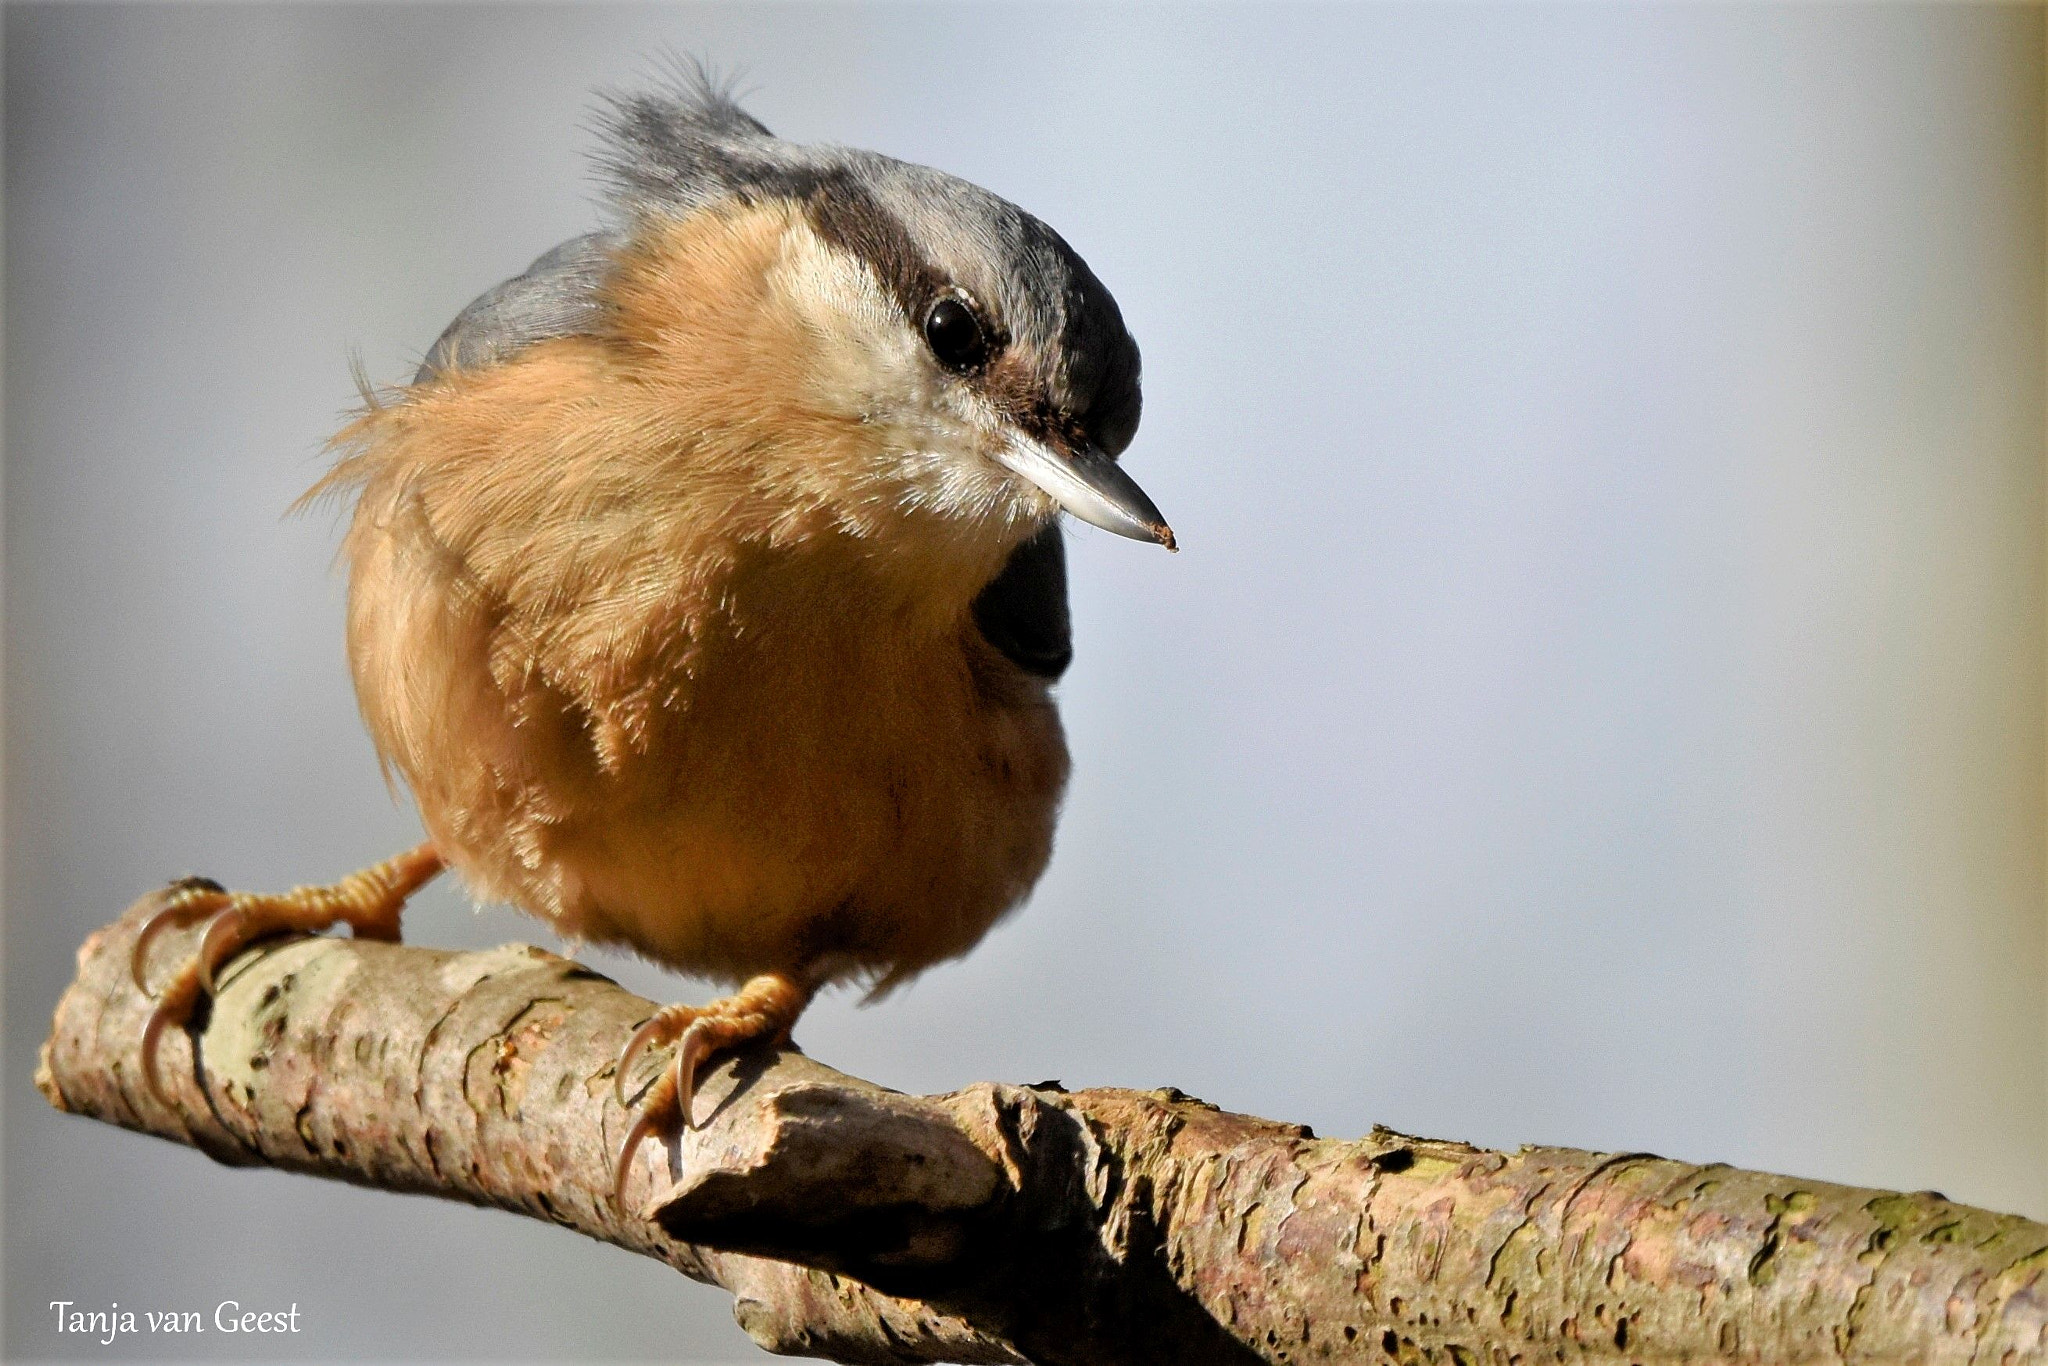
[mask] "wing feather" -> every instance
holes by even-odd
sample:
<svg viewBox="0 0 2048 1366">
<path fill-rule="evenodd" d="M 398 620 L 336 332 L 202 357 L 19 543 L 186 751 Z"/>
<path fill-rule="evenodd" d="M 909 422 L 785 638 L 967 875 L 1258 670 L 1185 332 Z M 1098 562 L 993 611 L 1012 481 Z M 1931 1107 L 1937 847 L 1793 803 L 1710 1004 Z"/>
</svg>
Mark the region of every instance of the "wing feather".
<svg viewBox="0 0 2048 1366">
<path fill-rule="evenodd" d="M 616 239 L 609 233 L 593 233 L 566 241 L 535 260 L 526 271 L 490 289 L 469 304 L 442 333 L 427 354 L 413 382 L 424 383 L 452 370 L 472 369 L 493 364 L 538 341 L 591 333 L 601 318 L 600 289 L 611 266 Z"/>
</svg>

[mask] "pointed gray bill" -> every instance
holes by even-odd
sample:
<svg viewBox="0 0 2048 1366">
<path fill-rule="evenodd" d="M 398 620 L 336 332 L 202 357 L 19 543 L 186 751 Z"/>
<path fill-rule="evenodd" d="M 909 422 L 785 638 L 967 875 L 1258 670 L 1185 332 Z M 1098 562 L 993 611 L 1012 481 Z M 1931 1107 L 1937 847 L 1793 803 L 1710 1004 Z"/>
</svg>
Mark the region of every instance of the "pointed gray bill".
<svg viewBox="0 0 2048 1366">
<path fill-rule="evenodd" d="M 1006 446 L 996 455 L 1000 463 L 1047 494 L 1072 515 L 1095 526 L 1133 539 L 1154 541 L 1176 551 L 1174 534 L 1155 505 L 1134 480 L 1113 460 L 1091 446 L 1080 445 L 1067 455 L 1014 432 Z"/>
</svg>

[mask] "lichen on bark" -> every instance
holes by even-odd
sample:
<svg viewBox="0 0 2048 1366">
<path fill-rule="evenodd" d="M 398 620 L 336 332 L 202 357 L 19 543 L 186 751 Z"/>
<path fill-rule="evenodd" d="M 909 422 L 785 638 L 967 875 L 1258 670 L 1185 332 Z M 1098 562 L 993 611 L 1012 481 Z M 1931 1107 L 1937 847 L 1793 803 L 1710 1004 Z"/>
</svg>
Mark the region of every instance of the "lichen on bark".
<svg viewBox="0 0 2048 1366">
<path fill-rule="evenodd" d="M 1541 1147 L 1499 1152 L 1377 1129 L 1362 1140 L 1320 1139 L 1298 1126 L 1223 1112 L 1175 1091 L 1078 1091 L 987 1083 L 938 1097 L 901 1096 L 787 1050 L 757 1050 L 726 1061 L 704 1079 L 701 1127 L 634 1172 L 626 1210 L 610 1200 L 609 1155 L 628 1121 L 611 1092 L 618 1047 L 655 1007 L 569 961 L 522 944 L 467 955 L 349 939 L 300 939 L 259 946 L 232 964 L 202 1030 L 164 1040 L 165 1104 L 140 1081 L 139 1041 L 149 1005 L 127 972 L 146 901 L 86 941 L 44 1047 L 37 1085 L 57 1108 L 193 1145 L 215 1157 L 503 1207 L 645 1254 L 732 1293 L 739 1325 L 770 1351 L 870 1363 L 1511 1362 L 2048 1362 L 2048 1225 L 1958 1205 L 1932 1193 L 1896 1194 L 1635 1155 Z"/>
</svg>

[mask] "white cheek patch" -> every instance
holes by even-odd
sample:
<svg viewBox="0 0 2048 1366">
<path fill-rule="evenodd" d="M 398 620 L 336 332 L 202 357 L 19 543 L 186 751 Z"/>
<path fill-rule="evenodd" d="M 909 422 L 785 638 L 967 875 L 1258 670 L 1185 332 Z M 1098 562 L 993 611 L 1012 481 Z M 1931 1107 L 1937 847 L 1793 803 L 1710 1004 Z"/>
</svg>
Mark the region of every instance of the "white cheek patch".
<svg viewBox="0 0 2048 1366">
<path fill-rule="evenodd" d="M 874 470 L 874 493 L 905 511 L 922 509 L 950 517 L 1018 522 L 1050 516 L 1049 500 L 998 464 L 993 457 L 1009 438 L 1007 425 L 985 400 L 944 374 L 932 359 L 920 333 L 905 321 L 894 299 L 866 263 L 824 242 L 804 224 L 787 233 L 783 254 L 767 280 L 776 303 L 803 320 L 815 343 L 814 399 L 822 408 L 858 418 L 885 436 L 889 465 Z"/>
<path fill-rule="evenodd" d="M 865 264 L 828 245 L 800 223 L 785 236 L 783 253 L 767 279 L 776 306 L 803 320 L 814 342 L 816 399 L 827 409 L 850 413 L 871 421 L 894 421 L 930 408 L 934 397 L 918 339 L 906 328 L 895 304 Z"/>
</svg>

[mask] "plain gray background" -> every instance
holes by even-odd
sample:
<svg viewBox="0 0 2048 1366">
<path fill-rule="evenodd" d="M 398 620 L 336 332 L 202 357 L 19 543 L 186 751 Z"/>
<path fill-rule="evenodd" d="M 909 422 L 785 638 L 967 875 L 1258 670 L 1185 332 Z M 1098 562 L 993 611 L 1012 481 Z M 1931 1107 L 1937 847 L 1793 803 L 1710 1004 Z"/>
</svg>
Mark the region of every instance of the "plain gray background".
<svg viewBox="0 0 2048 1366">
<path fill-rule="evenodd" d="M 281 520 L 350 401 L 349 354 L 395 381 L 468 298 L 592 223 L 588 92 L 647 73 L 662 46 L 745 68 L 754 112 L 786 136 L 866 145 L 976 179 L 1055 224 L 1114 290 L 1145 352 L 1146 420 L 1127 461 L 1184 538 L 1178 557 L 1079 528 L 1071 538 L 1079 659 L 1062 692 L 1077 764 L 1055 864 L 1030 905 L 973 954 L 868 1012 L 838 995 L 805 1018 L 802 1043 L 832 1064 L 913 1091 L 991 1078 L 1179 1087 L 1222 1104 L 1354 1135 L 1376 1121 L 1435 1136 L 1630 1149 L 1911 1189 L 2048 1217 L 2048 1077 L 2043 884 L 2043 11 L 2024 7 L 740 8 L 9 7 L 5 12 L 6 490 L 5 1352 L 20 1356 L 750 1357 L 721 1297 L 650 1263 L 511 1216 L 212 1165 L 195 1153 L 49 1112 L 29 1086 L 34 1052 L 78 941 L 147 887 L 190 869 L 259 889 L 336 876 L 418 838 L 382 787 L 345 676 L 333 514 Z M 204 1307 L 301 1307 L 294 1340 L 62 1339 L 46 1306 Z M 474 946 L 546 931 L 436 888 L 407 917 L 417 942 Z M 650 996 L 702 995 L 702 985 L 599 959 Z"/>
</svg>

